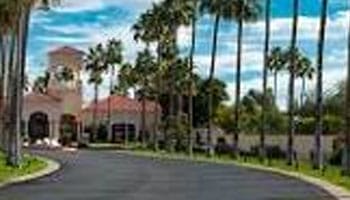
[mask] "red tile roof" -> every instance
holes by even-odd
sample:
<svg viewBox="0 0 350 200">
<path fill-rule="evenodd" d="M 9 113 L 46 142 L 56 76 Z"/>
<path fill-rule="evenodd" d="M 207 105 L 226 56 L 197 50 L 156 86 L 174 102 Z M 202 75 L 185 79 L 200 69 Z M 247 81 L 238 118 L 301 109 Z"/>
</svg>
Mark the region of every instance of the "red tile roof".
<svg viewBox="0 0 350 200">
<path fill-rule="evenodd" d="M 64 53 L 65 54 L 71 54 L 69 55 L 74 54 L 72 55 L 76 54 L 81 55 L 81 56 L 85 54 L 83 51 L 76 49 L 72 47 L 67 46 L 63 46 L 63 47 L 58 48 L 51 51 L 49 51 L 49 55 L 58 54 Z"/>
<path fill-rule="evenodd" d="M 100 100 L 97 105 L 97 112 L 100 113 L 107 113 L 108 111 L 108 101 L 110 98 L 111 104 L 111 109 L 113 113 L 113 111 L 126 112 L 141 112 L 142 110 L 142 105 L 141 101 L 140 101 L 123 96 L 114 95 L 104 99 Z M 154 113 L 156 110 L 156 104 L 158 107 L 158 111 L 161 112 L 161 108 L 159 104 L 157 104 L 153 101 L 146 101 L 146 112 L 150 113 Z M 95 103 L 91 103 L 88 107 L 83 110 L 83 112 L 88 112 L 93 111 L 95 107 Z"/>
</svg>

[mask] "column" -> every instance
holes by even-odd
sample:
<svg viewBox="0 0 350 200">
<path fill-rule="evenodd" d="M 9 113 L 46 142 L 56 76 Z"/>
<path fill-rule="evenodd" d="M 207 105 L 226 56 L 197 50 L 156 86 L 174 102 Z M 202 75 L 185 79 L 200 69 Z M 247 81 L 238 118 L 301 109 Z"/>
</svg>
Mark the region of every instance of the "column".
<svg viewBox="0 0 350 200">
<path fill-rule="evenodd" d="M 79 121 L 78 120 L 76 126 L 77 124 L 77 134 L 76 132 L 77 136 L 77 142 L 80 143 L 81 139 L 81 122 Z"/>
<path fill-rule="evenodd" d="M 58 122 L 57 120 L 53 120 L 51 121 L 50 130 L 50 144 L 51 142 L 50 146 L 55 146 L 59 145 L 59 135 L 60 137 Z"/>
<path fill-rule="evenodd" d="M 28 120 L 24 120 L 23 123 L 23 129 L 24 133 L 22 134 L 24 134 L 22 139 L 23 143 L 22 141 L 23 144 L 22 145 L 26 147 L 29 146 L 29 139 L 30 141 L 28 129 L 29 123 L 28 125 Z"/>
</svg>

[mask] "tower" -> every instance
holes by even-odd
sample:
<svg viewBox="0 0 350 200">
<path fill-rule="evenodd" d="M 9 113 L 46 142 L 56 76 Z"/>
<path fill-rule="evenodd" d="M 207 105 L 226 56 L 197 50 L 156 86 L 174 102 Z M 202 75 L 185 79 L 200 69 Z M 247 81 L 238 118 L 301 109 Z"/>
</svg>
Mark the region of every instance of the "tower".
<svg viewBox="0 0 350 200">
<path fill-rule="evenodd" d="M 62 99 L 62 104 L 64 114 L 71 114 L 76 115 L 80 112 L 82 103 L 82 83 L 80 75 L 83 66 L 83 62 L 84 52 L 73 48 L 65 46 L 54 50 L 48 53 L 49 63 L 49 67 L 48 71 L 50 74 L 50 80 L 48 84 L 48 91 L 55 93 L 55 95 Z M 59 72 L 65 68 L 71 71 L 73 75 L 73 80 L 67 82 L 63 82 L 59 80 L 56 76 Z"/>
</svg>

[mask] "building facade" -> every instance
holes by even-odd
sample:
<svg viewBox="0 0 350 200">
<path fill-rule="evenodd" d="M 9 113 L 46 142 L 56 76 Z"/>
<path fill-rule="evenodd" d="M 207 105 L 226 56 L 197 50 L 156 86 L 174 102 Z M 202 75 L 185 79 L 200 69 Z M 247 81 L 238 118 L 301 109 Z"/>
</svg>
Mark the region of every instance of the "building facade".
<svg viewBox="0 0 350 200">
<path fill-rule="evenodd" d="M 22 118 L 24 125 L 24 134 L 26 139 L 32 143 L 43 140 L 48 141 L 52 145 L 59 145 L 65 137 L 70 137 L 70 140 L 78 140 L 85 128 L 92 124 L 92 114 L 94 103 L 86 108 L 83 108 L 82 84 L 81 75 L 84 63 L 84 52 L 70 47 L 63 47 L 54 50 L 48 53 L 49 66 L 47 70 L 50 75 L 47 87 L 46 92 L 42 93 L 34 91 L 24 96 L 23 105 L 23 114 Z M 131 132 L 135 132 L 135 135 L 139 134 L 141 126 L 141 115 L 140 102 L 131 98 L 118 96 L 111 97 L 111 121 L 113 133 L 110 137 L 116 138 L 121 131 L 126 129 Z M 106 122 L 107 112 L 107 104 L 108 100 L 105 99 L 98 102 L 97 106 L 98 118 L 98 123 L 102 123 Z M 151 131 L 152 126 L 155 122 L 154 118 L 155 104 L 151 102 L 147 102 L 147 131 Z M 67 68 L 73 73 L 73 79 L 69 81 L 60 81 L 56 75 L 62 68 Z M 66 131 L 71 134 L 65 135 Z M 159 120 L 160 118 L 160 108 L 159 111 Z"/>
</svg>

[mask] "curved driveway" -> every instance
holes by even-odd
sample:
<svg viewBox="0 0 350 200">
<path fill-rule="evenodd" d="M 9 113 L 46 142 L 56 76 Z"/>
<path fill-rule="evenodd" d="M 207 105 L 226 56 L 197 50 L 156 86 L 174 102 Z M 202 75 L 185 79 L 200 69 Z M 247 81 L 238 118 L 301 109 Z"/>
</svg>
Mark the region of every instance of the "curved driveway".
<svg viewBox="0 0 350 200">
<path fill-rule="evenodd" d="M 0 200 L 331 200 L 334 199 L 322 190 L 309 184 L 293 179 L 234 166 L 209 164 L 180 161 L 161 161 L 124 155 L 107 151 L 82 151 L 75 153 L 52 152 L 48 155 L 63 162 L 62 170 L 48 177 L 27 183 L 0 189 Z"/>
</svg>

